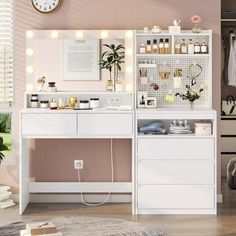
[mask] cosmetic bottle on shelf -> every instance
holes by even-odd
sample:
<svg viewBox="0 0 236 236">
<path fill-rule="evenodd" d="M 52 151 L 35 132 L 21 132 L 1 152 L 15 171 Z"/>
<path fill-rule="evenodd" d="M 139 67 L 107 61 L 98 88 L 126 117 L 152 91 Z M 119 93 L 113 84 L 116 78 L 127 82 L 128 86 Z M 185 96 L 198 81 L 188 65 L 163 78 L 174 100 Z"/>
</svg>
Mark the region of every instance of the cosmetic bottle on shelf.
<svg viewBox="0 0 236 236">
<path fill-rule="evenodd" d="M 205 38 L 202 39 L 201 49 L 202 50 L 200 50 L 202 54 L 207 54 L 208 52 L 208 46 Z"/>
<path fill-rule="evenodd" d="M 165 39 L 165 40 L 164 46 L 165 54 L 170 54 L 170 46 L 169 39 Z"/>
<path fill-rule="evenodd" d="M 195 48 L 193 43 L 191 38 L 190 40 L 189 38 L 188 49 L 188 54 L 194 54 L 195 50 L 193 49 Z"/>
<path fill-rule="evenodd" d="M 199 39 L 197 38 L 194 45 L 194 53 L 197 54 L 201 53 L 201 47 L 199 41 Z"/>
<path fill-rule="evenodd" d="M 145 54 L 146 53 L 146 49 L 145 44 L 146 43 L 142 42 L 139 48 L 139 53 L 141 54 Z"/>
<path fill-rule="evenodd" d="M 182 39 L 182 43 L 180 48 L 181 54 L 187 54 L 188 52 L 188 46 L 185 41 L 185 39 Z"/>
<path fill-rule="evenodd" d="M 157 54 L 158 54 L 158 48 L 157 39 L 155 39 L 153 40 L 152 49 L 152 53 Z"/>
<path fill-rule="evenodd" d="M 164 40 L 162 39 L 160 39 L 159 44 L 159 52 L 160 54 L 164 54 L 165 53 L 164 44 Z"/>
<path fill-rule="evenodd" d="M 151 40 L 147 40 L 146 52 L 147 54 L 151 54 L 152 53 L 152 49 Z"/>
<path fill-rule="evenodd" d="M 181 46 L 179 40 L 180 39 L 176 39 L 175 46 L 175 54 L 180 54 L 181 52 L 180 47 L 181 49 Z"/>
</svg>

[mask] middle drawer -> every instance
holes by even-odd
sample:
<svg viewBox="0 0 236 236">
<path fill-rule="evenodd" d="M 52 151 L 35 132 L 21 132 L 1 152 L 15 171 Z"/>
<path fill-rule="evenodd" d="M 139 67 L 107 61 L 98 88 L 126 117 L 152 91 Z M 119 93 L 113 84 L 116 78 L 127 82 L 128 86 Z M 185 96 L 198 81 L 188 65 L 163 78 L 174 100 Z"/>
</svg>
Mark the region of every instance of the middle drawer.
<svg viewBox="0 0 236 236">
<path fill-rule="evenodd" d="M 138 161 L 138 183 L 141 184 L 206 184 L 211 185 L 209 184 L 214 184 L 214 161 Z"/>
</svg>

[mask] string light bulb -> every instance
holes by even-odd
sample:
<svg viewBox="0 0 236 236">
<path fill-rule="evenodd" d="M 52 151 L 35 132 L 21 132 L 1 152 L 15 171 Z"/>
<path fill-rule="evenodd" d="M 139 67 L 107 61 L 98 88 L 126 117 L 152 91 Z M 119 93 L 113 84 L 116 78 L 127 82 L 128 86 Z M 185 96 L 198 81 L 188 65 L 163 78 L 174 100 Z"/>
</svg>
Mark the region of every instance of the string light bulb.
<svg viewBox="0 0 236 236">
<path fill-rule="evenodd" d="M 102 31 L 101 34 L 101 38 L 107 38 L 108 36 L 108 32 L 106 31 Z"/>
<path fill-rule="evenodd" d="M 79 38 L 83 38 L 84 34 L 83 31 L 77 31 L 76 33 L 76 37 Z"/>
<path fill-rule="evenodd" d="M 127 49 L 126 50 L 126 55 L 130 56 L 133 55 L 133 50 L 129 48 Z"/>
<path fill-rule="evenodd" d="M 128 38 L 132 38 L 133 36 L 133 32 L 131 31 L 127 31 L 126 34 L 127 39 Z"/>
<path fill-rule="evenodd" d="M 29 83 L 26 85 L 26 90 L 29 91 L 33 91 L 34 89 L 34 88 L 33 84 Z"/>
<path fill-rule="evenodd" d="M 33 73 L 34 72 L 34 68 L 31 66 L 27 66 L 26 68 L 26 72 L 29 74 Z"/>
<path fill-rule="evenodd" d="M 52 31 L 51 33 L 51 37 L 55 39 L 58 38 L 59 34 L 57 31 Z"/>
<path fill-rule="evenodd" d="M 27 48 L 26 51 L 26 55 L 31 56 L 32 56 L 34 52 L 32 48 Z"/>
<path fill-rule="evenodd" d="M 32 31 L 27 31 L 26 33 L 26 37 L 30 39 L 33 38 L 34 34 L 34 32 Z"/>
</svg>

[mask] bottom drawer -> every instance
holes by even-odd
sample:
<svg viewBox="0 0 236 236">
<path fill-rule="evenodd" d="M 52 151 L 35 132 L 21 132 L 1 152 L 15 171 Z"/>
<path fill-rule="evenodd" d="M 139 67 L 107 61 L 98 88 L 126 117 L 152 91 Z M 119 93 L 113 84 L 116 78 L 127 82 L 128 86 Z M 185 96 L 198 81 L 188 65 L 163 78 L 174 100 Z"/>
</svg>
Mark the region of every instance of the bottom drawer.
<svg viewBox="0 0 236 236">
<path fill-rule="evenodd" d="M 195 209 L 206 209 L 214 208 L 215 202 L 215 192 L 213 186 L 174 186 L 146 185 L 148 186 L 143 185 L 138 188 L 138 208 L 148 209 L 152 208 L 167 209 L 188 209 L 186 208 Z"/>
</svg>

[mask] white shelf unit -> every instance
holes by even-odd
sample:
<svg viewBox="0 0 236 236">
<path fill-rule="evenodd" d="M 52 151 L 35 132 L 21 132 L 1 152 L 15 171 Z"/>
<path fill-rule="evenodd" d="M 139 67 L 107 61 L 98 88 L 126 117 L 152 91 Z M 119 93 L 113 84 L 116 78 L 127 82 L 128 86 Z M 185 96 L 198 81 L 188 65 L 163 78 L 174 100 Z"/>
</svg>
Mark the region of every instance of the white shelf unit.
<svg viewBox="0 0 236 236">
<path fill-rule="evenodd" d="M 136 134 L 135 167 L 135 190 L 136 196 L 135 209 L 137 214 L 216 214 L 217 210 L 217 157 L 216 159 L 217 136 L 216 111 L 209 109 L 192 111 L 187 109 L 179 110 L 156 109 L 158 110 L 147 111 L 143 110 L 136 113 Z M 171 134 L 163 135 L 139 135 L 137 130 L 140 124 L 150 123 L 157 120 L 169 123 L 169 121 L 176 119 L 188 120 L 188 122 L 203 121 L 212 122 L 212 135 L 175 135 Z"/>
<path fill-rule="evenodd" d="M 185 106 L 189 103 L 176 96 L 174 104 L 167 104 L 164 102 L 164 98 L 168 91 L 172 90 L 174 94 L 177 92 L 185 92 L 185 85 L 189 85 L 192 81 L 188 78 L 189 76 L 189 66 L 192 64 L 198 64 L 202 66 L 203 70 L 201 74 L 196 80 L 197 84 L 193 87 L 197 89 L 203 84 L 207 85 L 204 92 L 203 98 L 196 102 L 198 106 L 202 107 L 211 108 L 212 106 L 212 30 L 203 30 L 200 34 L 193 33 L 188 30 L 182 30 L 180 34 L 170 34 L 166 31 L 162 32 L 161 34 L 145 33 L 141 31 L 136 31 L 135 52 L 136 52 L 135 57 L 136 66 L 135 73 L 136 92 L 141 91 L 148 91 L 148 97 L 157 97 L 157 106 L 169 108 L 173 106 Z M 206 39 L 208 46 L 208 54 L 175 54 L 174 47 L 176 39 L 184 39 L 188 42 L 189 39 L 192 39 L 194 43 L 197 37 L 201 42 L 203 38 Z M 157 43 L 161 38 L 163 39 L 168 38 L 170 42 L 171 46 L 171 54 L 139 54 L 139 47 L 142 42 L 146 43 L 147 40 L 157 39 Z M 175 68 L 182 68 L 183 70 L 182 83 L 183 81 L 183 88 L 173 88 L 173 74 Z M 171 75 L 169 79 L 161 79 L 158 73 L 158 68 L 163 63 L 171 66 Z M 140 83 L 139 72 L 138 74 L 140 68 L 144 68 L 147 69 L 148 85 L 141 85 Z M 139 61 L 144 60 L 148 61 L 149 60 L 155 60 L 156 67 L 150 66 L 145 67 L 145 63 L 139 68 Z M 151 83 L 155 83 L 159 85 L 159 89 L 157 91 L 153 90 L 150 86 Z M 137 104 L 137 97 L 136 102 Z"/>
</svg>

